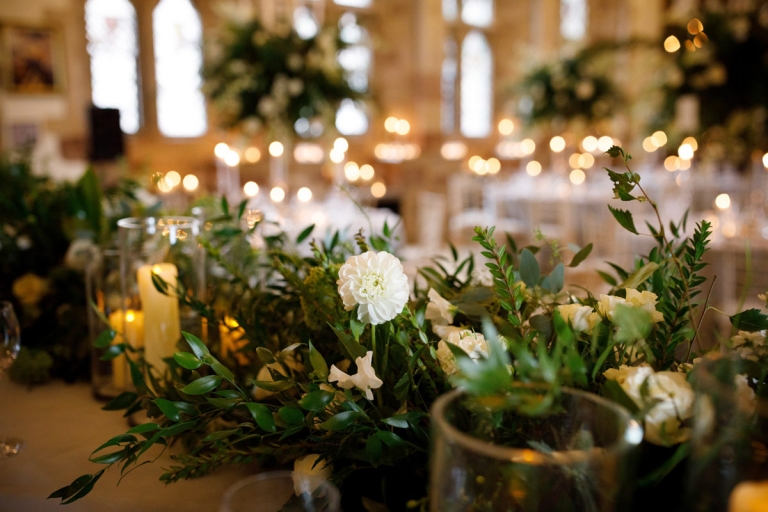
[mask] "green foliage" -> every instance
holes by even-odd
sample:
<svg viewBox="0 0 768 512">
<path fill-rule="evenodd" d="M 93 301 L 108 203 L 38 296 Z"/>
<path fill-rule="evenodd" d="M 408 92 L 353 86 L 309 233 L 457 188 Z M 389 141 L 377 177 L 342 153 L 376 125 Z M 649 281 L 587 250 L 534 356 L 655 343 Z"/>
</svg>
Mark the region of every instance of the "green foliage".
<svg viewBox="0 0 768 512">
<path fill-rule="evenodd" d="M 37 385 L 47 383 L 50 379 L 49 371 L 53 365 L 53 361 L 50 355 L 45 350 L 30 349 L 26 347 L 22 347 L 14 363 L 11 367 L 8 372 L 10 379 L 18 383 L 28 385 Z"/>
</svg>

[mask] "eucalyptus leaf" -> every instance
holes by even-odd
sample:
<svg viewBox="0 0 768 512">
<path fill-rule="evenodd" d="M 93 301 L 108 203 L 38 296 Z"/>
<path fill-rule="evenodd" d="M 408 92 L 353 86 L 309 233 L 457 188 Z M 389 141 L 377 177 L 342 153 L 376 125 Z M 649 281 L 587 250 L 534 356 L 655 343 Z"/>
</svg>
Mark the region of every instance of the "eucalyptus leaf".
<svg viewBox="0 0 768 512">
<path fill-rule="evenodd" d="M 520 275 L 522 280 L 528 288 L 533 288 L 539 283 L 540 275 L 540 269 L 539 264 L 534 255 L 528 248 L 524 248 L 521 254 L 520 261 Z"/>
</svg>

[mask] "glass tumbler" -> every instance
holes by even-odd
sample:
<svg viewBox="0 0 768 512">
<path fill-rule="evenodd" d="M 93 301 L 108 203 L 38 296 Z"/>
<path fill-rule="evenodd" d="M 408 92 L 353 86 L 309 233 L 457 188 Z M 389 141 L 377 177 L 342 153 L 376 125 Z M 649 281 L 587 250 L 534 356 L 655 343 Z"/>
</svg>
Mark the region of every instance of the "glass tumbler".
<svg viewBox="0 0 768 512">
<path fill-rule="evenodd" d="M 483 511 L 524 512 L 606 512 L 627 510 L 631 492 L 633 450 L 643 439 L 643 429 L 624 408 L 593 394 L 565 388 L 546 414 L 529 415 L 514 404 L 522 392 L 530 398 L 545 398 L 544 389 L 521 384 L 508 395 L 483 398 L 470 396 L 457 389 L 437 399 L 432 408 L 432 445 L 430 480 L 430 510 L 434 512 Z"/>
</svg>

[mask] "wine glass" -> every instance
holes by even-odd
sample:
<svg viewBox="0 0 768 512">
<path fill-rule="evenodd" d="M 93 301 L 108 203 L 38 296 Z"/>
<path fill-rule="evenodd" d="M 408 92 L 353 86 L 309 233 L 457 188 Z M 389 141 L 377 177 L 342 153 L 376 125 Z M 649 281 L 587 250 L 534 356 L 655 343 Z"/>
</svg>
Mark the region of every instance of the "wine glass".
<svg viewBox="0 0 768 512">
<path fill-rule="evenodd" d="M 0 301 L 0 377 L 11 365 L 17 356 L 20 349 L 20 328 L 12 304 L 7 301 Z M 19 453 L 23 445 L 23 441 L 16 438 L 0 436 L 0 459 L 8 457 Z"/>
<path fill-rule="evenodd" d="M 338 489 L 331 483 L 319 477 L 288 471 L 275 471 L 253 475 L 235 483 L 225 492 L 219 511 L 224 512 L 340 512 L 340 498 Z"/>
</svg>

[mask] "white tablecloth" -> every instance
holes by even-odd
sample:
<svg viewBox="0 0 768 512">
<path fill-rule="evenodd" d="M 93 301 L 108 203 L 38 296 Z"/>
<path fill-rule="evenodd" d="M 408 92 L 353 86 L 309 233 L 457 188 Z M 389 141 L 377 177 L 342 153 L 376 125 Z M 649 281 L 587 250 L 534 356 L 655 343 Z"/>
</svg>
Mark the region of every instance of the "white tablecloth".
<svg viewBox="0 0 768 512">
<path fill-rule="evenodd" d="M 102 466 L 91 463 L 87 459 L 93 450 L 108 439 L 127 430 L 128 426 L 121 412 L 107 412 L 99 409 L 103 404 L 93 400 L 88 384 L 67 385 L 58 381 L 31 390 L 9 382 L 5 376 L 0 383 L 0 435 L 21 437 L 27 444 L 19 455 L 0 461 L 0 512 L 41 512 L 50 510 L 73 512 L 174 511 L 178 512 L 217 511 L 221 496 L 232 483 L 254 472 L 255 468 L 228 468 L 200 479 L 183 481 L 166 486 L 157 479 L 171 463 L 168 450 L 153 464 L 143 466 L 129 475 L 117 486 L 120 468 L 113 468 L 103 475 L 90 495 L 61 509 L 58 500 L 45 500 L 51 492 L 70 483 L 79 475 L 97 472 Z M 157 454 L 161 451 L 159 446 L 147 452 Z"/>
</svg>

